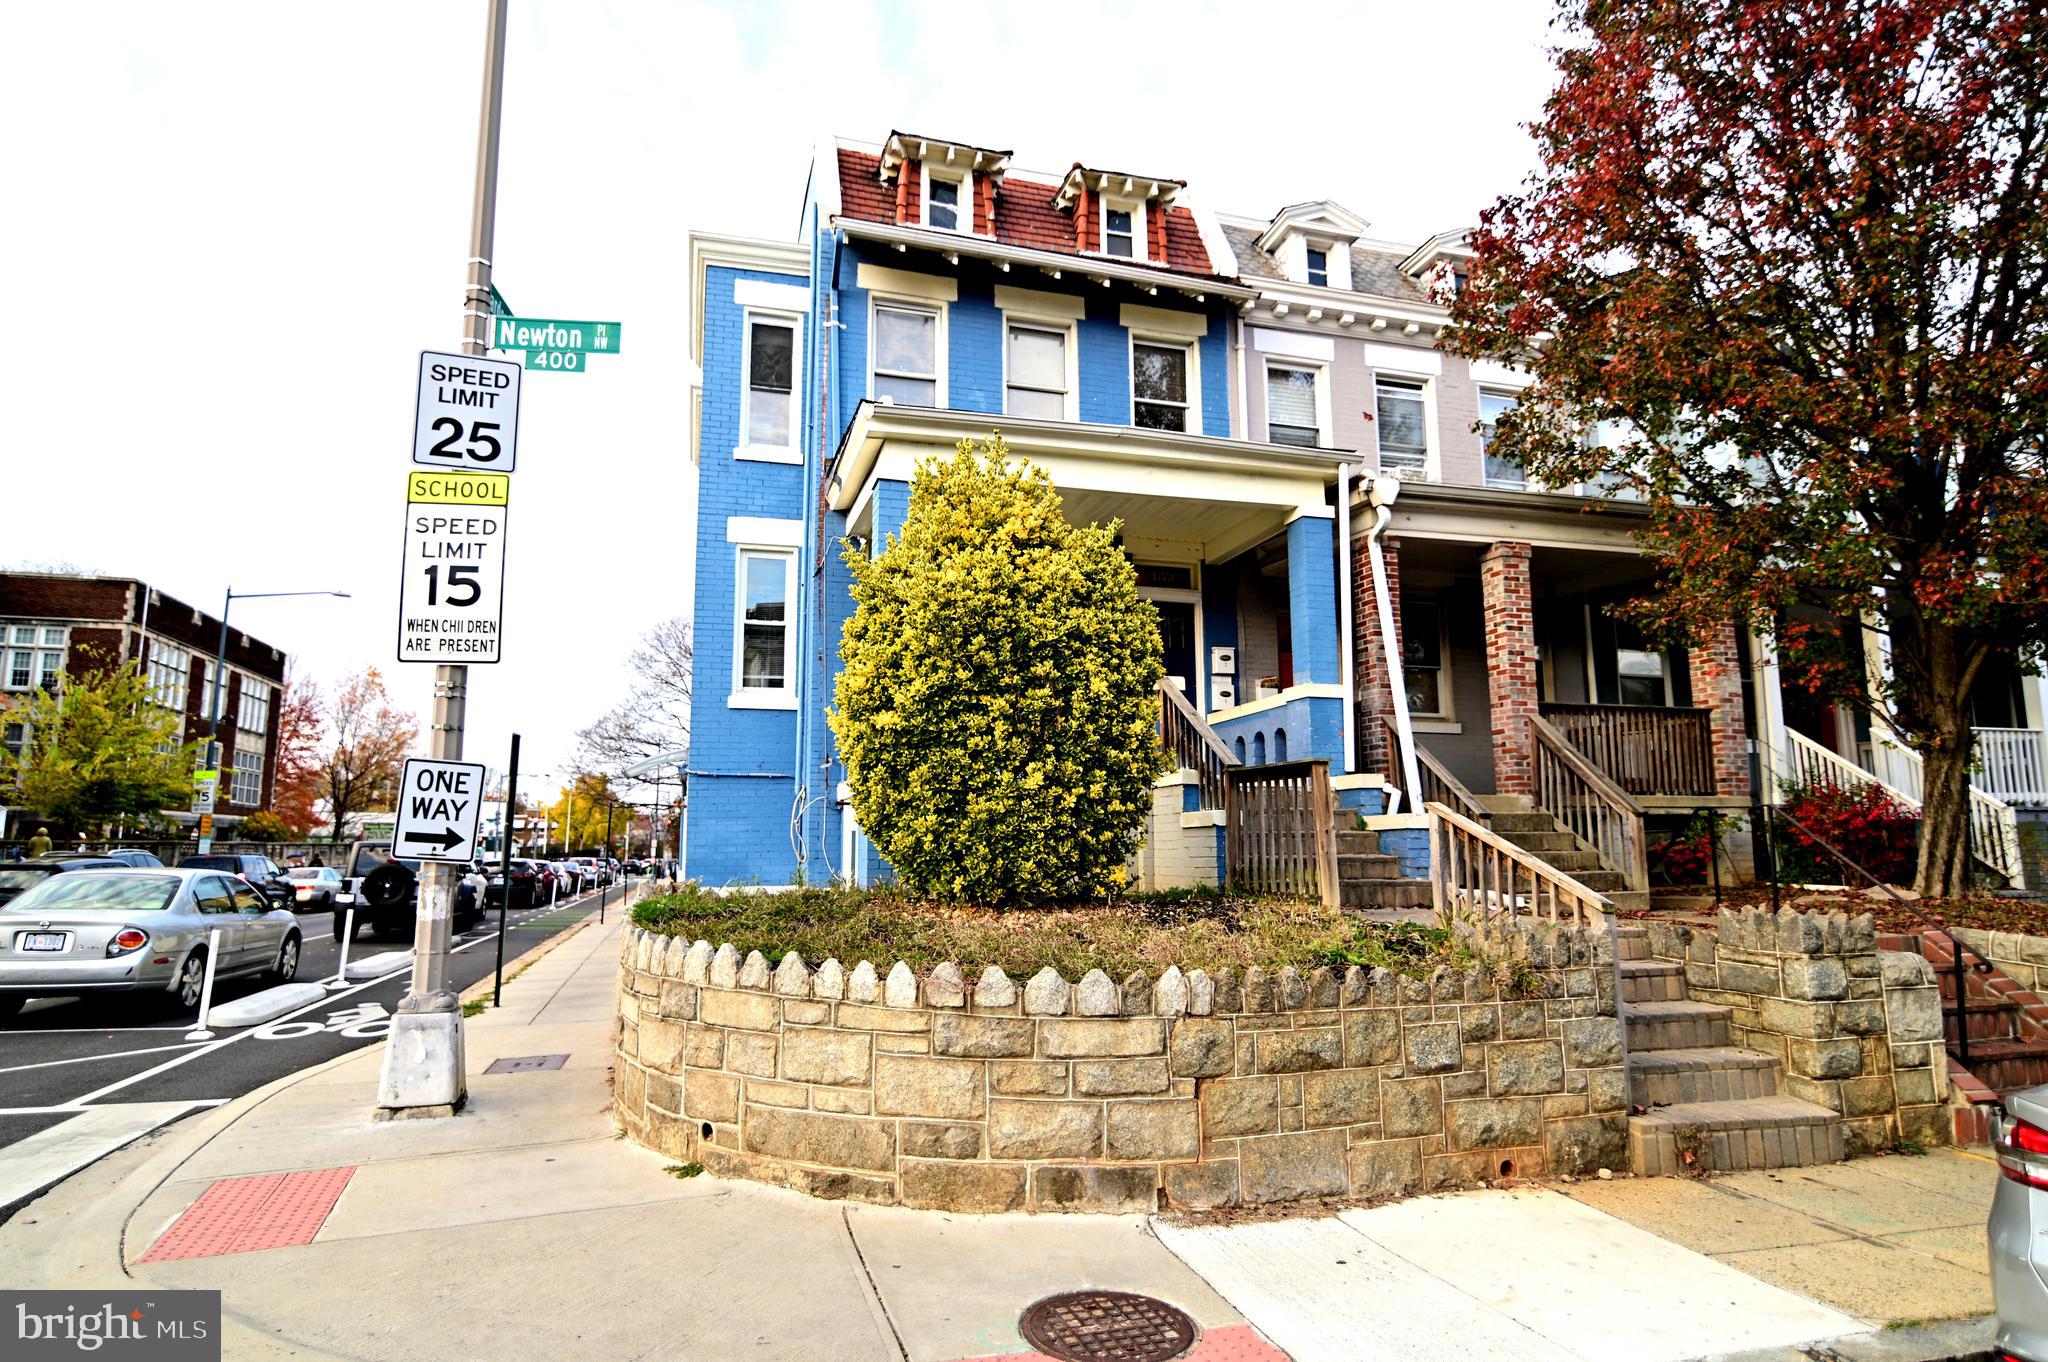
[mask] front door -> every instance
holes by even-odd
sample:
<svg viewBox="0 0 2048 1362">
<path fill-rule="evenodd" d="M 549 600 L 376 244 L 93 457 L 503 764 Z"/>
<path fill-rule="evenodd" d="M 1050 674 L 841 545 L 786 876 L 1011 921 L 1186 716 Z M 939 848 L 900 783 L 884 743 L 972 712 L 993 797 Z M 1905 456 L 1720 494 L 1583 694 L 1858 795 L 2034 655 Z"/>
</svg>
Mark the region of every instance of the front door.
<svg viewBox="0 0 2048 1362">
<path fill-rule="evenodd" d="M 1200 692 L 1195 637 L 1195 605 L 1191 602 L 1154 600 L 1153 604 L 1159 616 L 1164 668 L 1169 682 L 1177 684 L 1199 712 L 1208 708 Z"/>
</svg>

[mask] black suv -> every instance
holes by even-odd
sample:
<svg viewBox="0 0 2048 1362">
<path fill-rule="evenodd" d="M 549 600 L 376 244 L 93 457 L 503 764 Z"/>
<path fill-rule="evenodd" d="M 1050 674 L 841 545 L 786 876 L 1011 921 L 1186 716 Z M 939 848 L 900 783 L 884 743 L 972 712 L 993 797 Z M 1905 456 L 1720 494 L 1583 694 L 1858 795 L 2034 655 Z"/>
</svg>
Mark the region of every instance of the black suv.
<svg viewBox="0 0 2048 1362">
<path fill-rule="evenodd" d="M 261 893 L 269 906 L 290 910 L 295 906 L 297 886 L 286 878 L 284 870 L 266 855 L 245 853 L 205 853 L 185 857 L 180 863 L 180 868 L 219 870 L 241 876 Z"/>
<path fill-rule="evenodd" d="M 374 935 L 408 935 L 414 930 L 420 860 L 393 857 L 390 841 L 353 843 L 343 873 L 345 878 L 341 890 L 334 895 L 334 938 L 338 943 L 346 933 L 349 905 L 355 906 L 355 925 L 358 929 L 368 922 Z M 474 893 L 457 893 L 453 925 L 458 931 L 482 918 L 483 909 Z"/>
</svg>

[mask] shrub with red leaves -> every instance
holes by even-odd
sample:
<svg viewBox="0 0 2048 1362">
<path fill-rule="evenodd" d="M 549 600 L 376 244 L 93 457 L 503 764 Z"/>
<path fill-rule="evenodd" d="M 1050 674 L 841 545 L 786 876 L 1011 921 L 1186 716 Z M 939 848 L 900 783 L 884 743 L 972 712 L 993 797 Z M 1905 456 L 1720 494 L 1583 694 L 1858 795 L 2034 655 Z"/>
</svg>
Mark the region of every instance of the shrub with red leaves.
<svg viewBox="0 0 2048 1362">
<path fill-rule="evenodd" d="M 1875 783 L 1852 787 L 1818 783 L 1787 787 L 1784 811 L 1813 836 L 1788 822 L 1780 823 L 1783 876 L 1788 879 L 1836 882 L 1858 879 L 1813 839 L 1821 839 L 1882 882 L 1895 884 L 1912 882 L 1919 816 Z"/>
</svg>

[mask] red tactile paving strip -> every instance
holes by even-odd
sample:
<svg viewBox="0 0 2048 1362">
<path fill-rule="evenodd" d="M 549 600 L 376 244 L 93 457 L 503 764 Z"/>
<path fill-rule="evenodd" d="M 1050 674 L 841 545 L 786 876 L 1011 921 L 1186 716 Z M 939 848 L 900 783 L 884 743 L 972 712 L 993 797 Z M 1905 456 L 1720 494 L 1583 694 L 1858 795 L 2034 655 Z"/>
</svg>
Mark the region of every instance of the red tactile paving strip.
<svg viewBox="0 0 2048 1362">
<path fill-rule="evenodd" d="M 1289 1355 L 1269 1342 L 1251 1326 L 1242 1324 L 1218 1327 L 1203 1331 L 1194 1347 L 1183 1355 L 1183 1362 L 1290 1362 Z M 1020 1352 L 962 1359 L 958 1362 L 1058 1362 L 1044 1354 L 1028 1350 Z"/>
<path fill-rule="evenodd" d="M 213 1256 L 306 1244 L 313 1240 L 353 1174 L 354 1166 L 286 1174 L 261 1175 L 217 1180 L 151 1246 L 139 1262 L 152 1262 Z"/>
</svg>

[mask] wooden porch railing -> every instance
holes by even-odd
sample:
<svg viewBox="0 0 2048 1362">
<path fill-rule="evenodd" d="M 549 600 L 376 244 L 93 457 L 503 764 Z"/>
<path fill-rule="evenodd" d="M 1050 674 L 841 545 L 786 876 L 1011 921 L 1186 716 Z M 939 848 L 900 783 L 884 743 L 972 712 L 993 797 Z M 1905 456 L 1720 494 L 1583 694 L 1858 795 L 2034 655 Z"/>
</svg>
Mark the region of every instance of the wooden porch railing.
<svg viewBox="0 0 2048 1362">
<path fill-rule="evenodd" d="M 1184 768 L 1195 770 L 1199 778 L 1200 808 L 1219 809 L 1226 805 L 1226 771 L 1241 764 L 1224 742 L 1200 716 L 1177 686 L 1163 678 L 1157 685 L 1161 696 L 1159 731 L 1162 748 Z"/>
<path fill-rule="evenodd" d="M 1542 716 L 1529 718 L 1536 777 L 1536 803 L 1601 858 L 1604 865 L 1623 874 L 1630 890 L 1648 890 L 1647 848 L 1642 806 L 1595 765 Z"/>
<path fill-rule="evenodd" d="M 1609 901 L 1597 892 L 1437 801 L 1427 806 L 1431 851 L 1432 902 L 1440 921 L 1446 924 L 1460 916 L 1528 916 L 1585 927 L 1606 926 Z"/>
<path fill-rule="evenodd" d="M 1711 713 L 1710 709 L 1546 702 L 1539 706 L 1540 714 L 1593 764 L 1631 795 L 1711 796 L 1716 794 L 1712 745 Z"/>
<path fill-rule="evenodd" d="M 1917 813 L 1921 810 L 1920 754 L 1897 743 L 1891 744 L 1891 766 L 1909 776 L 1910 789 L 1886 781 L 1798 731 L 1786 728 L 1787 754 L 1792 782 L 1803 785 L 1831 785 L 1850 790 L 1870 783 L 1882 787 L 1898 802 Z M 1970 791 L 1970 845 L 1974 857 L 2013 886 L 2023 881 L 2023 863 L 2015 808 L 1972 783 Z M 1770 792 L 1773 802 L 1781 802 L 1782 794 L 1774 788 Z"/>
<path fill-rule="evenodd" d="M 1233 765 L 1226 770 L 1226 851 L 1231 885 L 1254 892 L 1318 898 L 1329 908 L 1338 904 L 1334 800 L 1329 781 L 1327 761 L 1321 758 L 1253 766 Z"/>
<path fill-rule="evenodd" d="M 1486 824 L 1489 814 L 1468 788 L 1436 758 L 1418 743 L 1416 747 L 1417 766 L 1422 786 L 1421 792 L 1407 790 L 1403 766 L 1400 759 L 1398 730 L 1392 717 L 1383 715 L 1379 719 L 1385 729 L 1388 755 L 1386 777 L 1389 785 L 1402 792 L 1401 813 L 1421 811 L 1428 803 L 1443 803 L 1470 820 Z"/>
</svg>

